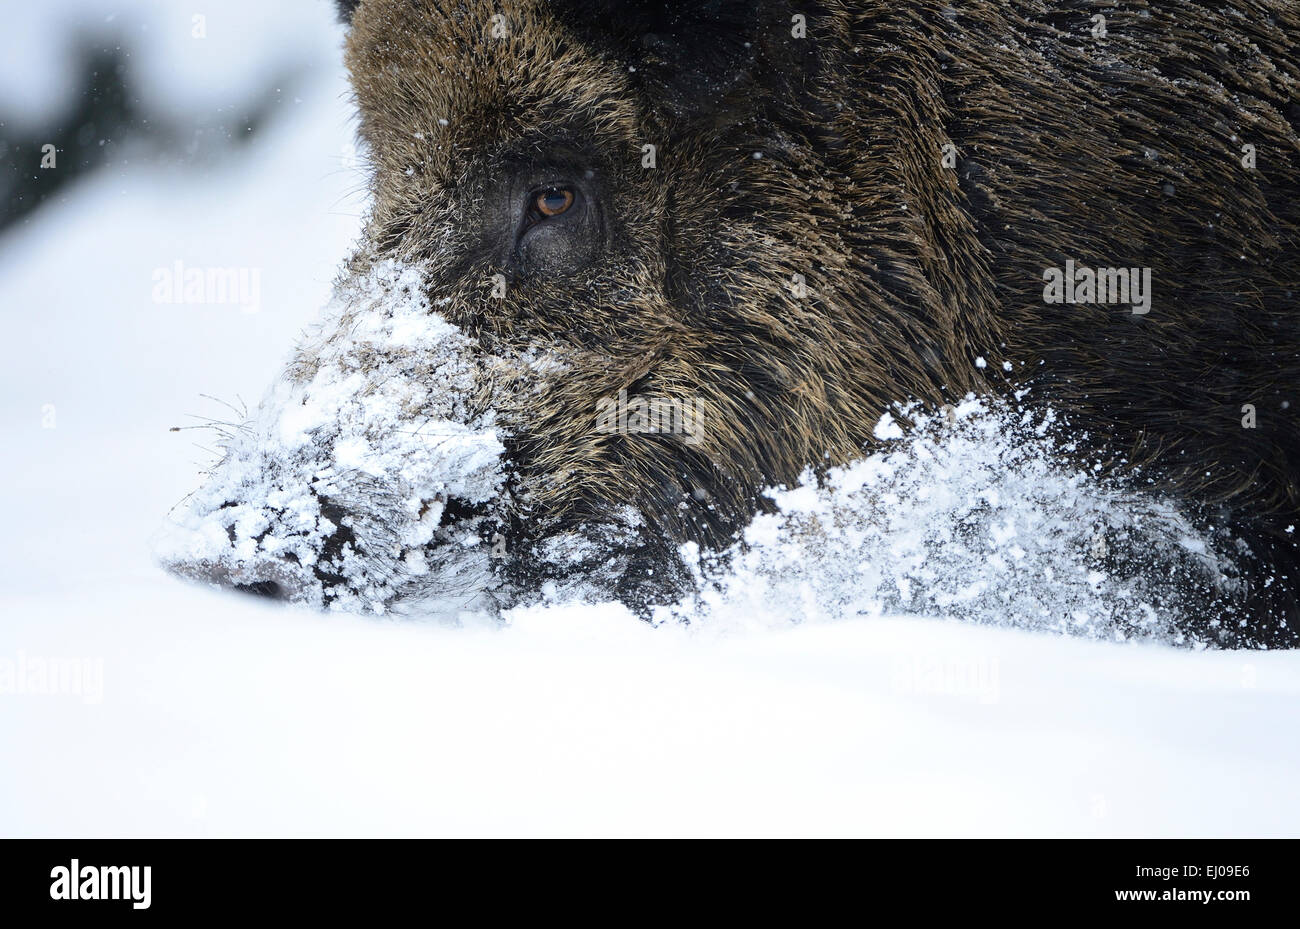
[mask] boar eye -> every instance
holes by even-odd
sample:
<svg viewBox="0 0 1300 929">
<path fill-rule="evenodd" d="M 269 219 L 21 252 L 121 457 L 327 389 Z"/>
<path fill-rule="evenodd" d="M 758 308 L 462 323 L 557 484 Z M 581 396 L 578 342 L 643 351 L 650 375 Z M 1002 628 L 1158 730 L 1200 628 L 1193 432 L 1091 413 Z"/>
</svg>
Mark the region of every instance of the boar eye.
<svg viewBox="0 0 1300 929">
<path fill-rule="evenodd" d="M 572 205 L 575 198 L 572 190 L 565 188 L 549 188 L 539 192 L 534 196 L 533 207 L 542 218 L 558 216 L 566 212 Z"/>
<path fill-rule="evenodd" d="M 520 184 L 507 202 L 512 204 L 510 219 L 514 225 L 513 248 L 507 260 L 512 262 L 518 272 L 525 275 L 543 273 L 552 276 L 574 273 L 590 264 L 600 253 L 605 240 L 603 213 L 596 183 L 570 181 L 567 174 L 556 168 L 551 177 L 532 177 L 527 185 Z"/>
</svg>

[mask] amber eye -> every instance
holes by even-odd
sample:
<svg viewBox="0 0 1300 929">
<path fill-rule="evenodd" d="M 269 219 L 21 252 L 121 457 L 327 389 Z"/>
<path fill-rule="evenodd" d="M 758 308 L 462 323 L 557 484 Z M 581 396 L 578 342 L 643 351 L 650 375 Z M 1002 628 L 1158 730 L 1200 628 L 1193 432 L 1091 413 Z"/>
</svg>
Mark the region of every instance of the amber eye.
<svg viewBox="0 0 1300 929">
<path fill-rule="evenodd" d="M 564 213 L 570 208 L 574 200 L 573 191 L 562 188 L 551 188 L 541 192 L 536 196 L 534 204 L 539 213 L 545 217 L 553 217 Z"/>
</svg>

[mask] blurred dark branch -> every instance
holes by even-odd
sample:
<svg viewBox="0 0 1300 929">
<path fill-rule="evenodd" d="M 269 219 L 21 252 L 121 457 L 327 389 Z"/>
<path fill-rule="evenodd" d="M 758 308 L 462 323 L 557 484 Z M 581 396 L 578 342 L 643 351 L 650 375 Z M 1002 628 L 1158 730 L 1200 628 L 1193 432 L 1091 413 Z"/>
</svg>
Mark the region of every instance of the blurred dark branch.
<svg viewBox="0 0 1300 929">
<path fill-rule="evenodd" d="M 73 105 L 52 116 L 50 123 L 36 130 L 16 127 L 0 112 L 0 231 L 20 222 L 41 205 L 62 193 L 73 180 L 127 157 L 126 152 L 151 155 L 160 164 L 195 161 L 223 155 L 251 140 L 295 81 L 296 71 L 278 75 L 254 101 L 239 101 L 220 108 L 211 118 L 190 123 L 146 111 L 133 89 L 128 50 L 118 42 L 84 43 Z M 42 168 L 43 145 L 55 145 L 56 168 Z"/>
</svg>

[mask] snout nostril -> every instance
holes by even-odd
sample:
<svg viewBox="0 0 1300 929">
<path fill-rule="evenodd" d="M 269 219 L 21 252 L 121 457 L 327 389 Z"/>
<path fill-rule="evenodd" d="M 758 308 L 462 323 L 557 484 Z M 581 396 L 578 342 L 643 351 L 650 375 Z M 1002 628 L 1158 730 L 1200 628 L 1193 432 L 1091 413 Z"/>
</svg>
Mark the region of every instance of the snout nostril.
<svg viewBox="0 0 1300 929">
<path fill-rule="evenodd" d="M 233 589 L 240 592 L 274 600 L 286 600 L 285 590 L 279 584 L 273 581 L 265 580 L 246 584 L 235 585 Z"/>
</svg>

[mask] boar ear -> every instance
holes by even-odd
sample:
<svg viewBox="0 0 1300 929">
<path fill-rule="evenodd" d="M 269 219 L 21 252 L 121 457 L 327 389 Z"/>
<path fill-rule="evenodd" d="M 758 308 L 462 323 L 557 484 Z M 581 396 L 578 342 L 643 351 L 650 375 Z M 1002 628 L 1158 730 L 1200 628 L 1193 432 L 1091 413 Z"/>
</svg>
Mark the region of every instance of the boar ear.
<svg viewBox="0 0 1300 929">
<path fill-rule="evenodd" d="M 802 82 L 798 73 L 808 67 L 799 54 L 809 43 L 792 42 L 789 6 L 770 0 L 552 0 L 551 9 L 581 41 L 633 69 L 628 75 L 646 91 L 646 97 L 676 117 L 693 122 L 700 120 L 726 121 L 763 104 L 766 99 Z"/>
<path fill-rule="evenodd" d="M 362 0 L 335 0 L 335 3 L 340 21 L 345 24 L 351 25 L 353 14 Z"/>
</svg>

